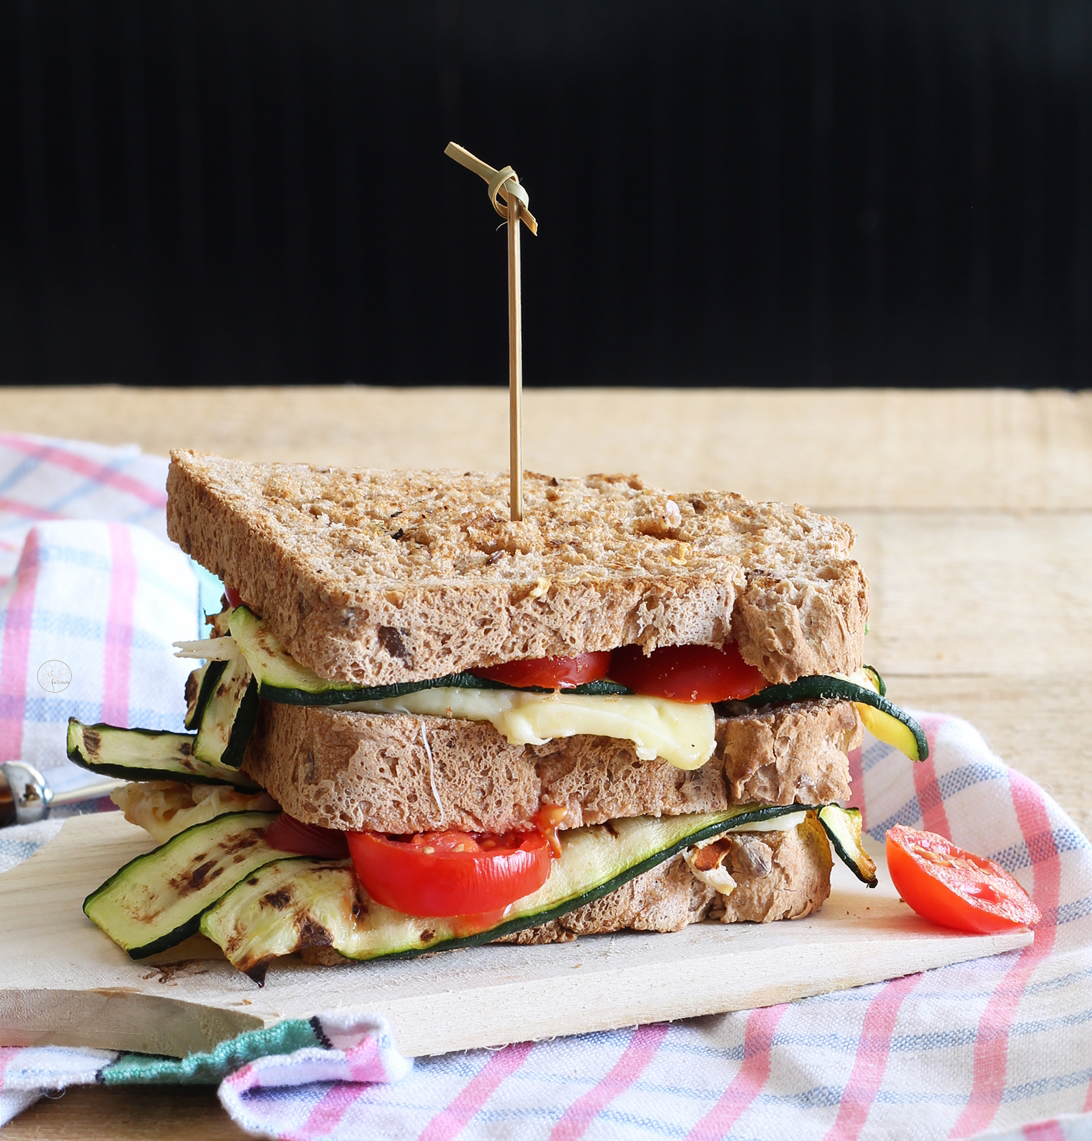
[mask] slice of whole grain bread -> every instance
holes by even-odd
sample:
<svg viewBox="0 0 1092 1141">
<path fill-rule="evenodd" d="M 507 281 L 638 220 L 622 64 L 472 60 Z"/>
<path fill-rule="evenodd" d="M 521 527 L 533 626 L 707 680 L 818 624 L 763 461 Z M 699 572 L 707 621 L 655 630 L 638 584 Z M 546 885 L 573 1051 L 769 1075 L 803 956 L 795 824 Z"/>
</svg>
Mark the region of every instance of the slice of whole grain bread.
<svg viewBox="0 0 1092 1141">
<path fill-rule="evenodd" d="M 796 506 L 752 502 L 726 491 L 676 494 L 645 487 L 637 477 L 607 476 L 563 480 L 526 472 L 524 521 L 507 519 L 507 476 L 449 472 L 341 470 L 296 464 L 257 464 L 176 450 L 168 476 L 168 534 L 188 553 L 240 593 L 300 662 L 326 677 L 376 685 L 426 678 L 518 659 L 612 649 L 622 645 L 737 644 L 744 658 L 776 683 L 811 674 L 854 671 L 860 666 L 868 600 L 867 581 L 850 554 L 854 535 L 847 525 Z"/>
<path fill-rule="evenodd" d="M 540 746 L 512 746 L 489 723 L 402 714 L 370 714 L 263 702 L 242 768 L 292 815 L 307 822 L 344 830 L 370 830 L 401 834 L 439 828 L 494 832 L 533 827 L 534 814 L 546 803 L 566 808 L 565 827 L 573 828 L 621 817 L 719 811 L 734 803 L 821 804 L 846 798 L 849 792 L 847 751 L 861 740 L 860 720 L 851 702 L 824 701 L 790 705 L 717 721 L 715 755 L 697 770 L 683 771 L 662 760 L 640 761 L 631 742 L 589 735 L 558 738 Z"/>
</svg>

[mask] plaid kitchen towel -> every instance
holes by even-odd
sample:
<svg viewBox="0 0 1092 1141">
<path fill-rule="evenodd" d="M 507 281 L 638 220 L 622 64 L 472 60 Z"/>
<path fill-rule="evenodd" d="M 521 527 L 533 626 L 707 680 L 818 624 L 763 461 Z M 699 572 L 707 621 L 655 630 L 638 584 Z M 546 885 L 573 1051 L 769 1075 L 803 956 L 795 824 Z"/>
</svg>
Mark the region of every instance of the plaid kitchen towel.
<svg viewBox="0 0 1092 1141">
<path fill-rule="evenodd" d="M 64 729 L 71 715 L 82 721 L 178 730 L 182 728 L 182 691 L 191 665 L 173 656 L 172 640 L 202 636 L 202 577 L 191 561 L 165 539 L 165 459 L 140 455 L 138 450 L 0 434 L 0 761 L 24 760 L 43 772 L 56 792 L 94 782 L 95 777 L 66 760 Z"/>
<path fill-rule="evenodd" d="M 36 523 L 58 519 L 81 519 L 130 523 L 145 528 L 162 539 L 166 538 L 164 509 L 166 501 L 165 482 L 167 462 L 163 457 L 144 455 L 137 446 L 113 447 L 98 444 L 0 432 L 0 589 L 11 576 L 28 530 Z"/>
<path fill-rule="evenodd" d="M 411 1066 L 396 1053 L 383 1024 L 364 1012 L 341 1020 L 325 1015 L 242 1038 L 181 1062 L 90 1050 L 0 1048 L 0 1121 L 9 1118 L 45 1091 L 79 1083 L 217 1081 L 224 1107 L 243 1128 L 260 1137 L 311 1139 L 372 1137 L 523 1141 L 754 1138 L 792 1139 L 995 1137 L 1092 1140 L 1092 846 L 1045 792 L 996 758 L 972 726 L 955 718 L 924 716 L 933 755 L 918 765 L 877 741 L 852 758 L 855 793 L 869 833 L 879 841 L 892 822 L 930 828 L 1004 865 L 1029 889 L 1044 915 L 1031 946 L 1014 952 L 781 1006 L 418 1060 Z M 133 566 L 111 560 L 96 580 L 107 590 L 97 626 L 80 607 L 57 611 L 92 643 L 99 632 L 100 709 L 107 699 L 106 673 L 124 674 L 144 618 L 113 627 L 109 600 L 115 575 L 160 577 L 160 590 L 185 578 L 164 566 L 175 554 L 152 547 Z M 39 616 L 42 553 L 55 539 L 38 531 L 38 556 L 26 555 L 32 536 L 33 485 L 20 489 L 26 536 L 7 600 L 23 607 L 16 619 L 4 613 L 4 654 L 11 628 L 24 663 L 35 653 L 29 633 L 48 626 Z M 40 825 L 0 832 L 0 867 L 30 853 L 49 833 Z M 112 690 L 120 724 L 138 724 L 134 709 L 152 707 L 129 670 L 129 688 Z M 27 673 L 0 663 L 6 676 L 22 677 L 23 741 L 30 741 Z M 143 522 L 113 514 L 137 550 Z M 73 545 L 105 560 L 102 538 Z M 176 619 L 197 622 L 192 594 L 189 612 L 179 596 Z M 174 628 L 155 631 L 164 648 L 181 634 Z M 25 561 L 34 589 L 18 594 Z M 78 447 L 52 440 L 53 455 Z"/>
</svg>

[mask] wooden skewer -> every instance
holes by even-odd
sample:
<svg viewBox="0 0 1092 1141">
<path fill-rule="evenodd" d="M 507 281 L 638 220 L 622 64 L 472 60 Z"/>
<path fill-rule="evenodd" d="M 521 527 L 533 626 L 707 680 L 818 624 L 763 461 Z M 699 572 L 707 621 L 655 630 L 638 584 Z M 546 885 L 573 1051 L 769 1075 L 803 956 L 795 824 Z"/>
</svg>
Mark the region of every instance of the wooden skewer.
<svg viewBox="0 0 1092 1141">
<path fill-rule="evenodd" d="M 513 521 L 523 520 L 522 445 L 522 334 L 520 272 L 520 222 L 528 226 L 533 234 L 537 234 L 537 221 L 528 209 L 528 196 L 511 167 L 494 169 L 452 141 L 445 149 L 445 154 L 487 181 L 489 196 L 496 212 L 506 219 L 508 226 L 508 290 L 510 358 L 509 362 L 510 416 L 510 516 Z M 497 201 L 498 194 L 505 199 L 506 208 Z"/>
<path fill-rule="evenodd" d="M 510 430 L 510 516 L 513 521 L 521 521 L 523 517 L 522 444 L 522 345 L 519 200 L 512 196 L 508 202 L 508 292 L 510 357 L 509 362 Z"/>
</svg>

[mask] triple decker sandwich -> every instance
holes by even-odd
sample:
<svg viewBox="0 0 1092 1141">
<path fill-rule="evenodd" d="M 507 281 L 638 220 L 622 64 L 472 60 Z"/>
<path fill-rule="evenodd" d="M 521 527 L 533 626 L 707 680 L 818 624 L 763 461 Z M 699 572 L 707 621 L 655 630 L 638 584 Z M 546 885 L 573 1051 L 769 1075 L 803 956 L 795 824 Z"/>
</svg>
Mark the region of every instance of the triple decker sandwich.
<svg viewBox="0 0 1092 1141">
<path fill-rule="evenodd" d="M 342 470 L 295 464 L 258 465 L 179 450 L 168 472 L 168 533 L 226 586 L 224 610 L 209 618 L 211 637 L 181 648 L 205 664 L 190 677 L 186 734 L 70 723 L 68 750 L 77 764 L 132 780 L 115 798 L 159 843 L 87 897 L 85 913 L 134 958 L 165 949 L 199 930 L 258 982 L 276 958 L 294 953 L 317 964 L 406 955 L 491 941 L 539 943 L 626 929 L 670 932 L 701 920 L 764 921 L 807 916 L 827 898 L 833 852 L 866 882 L 876 882 L 850 801 L 848 755 L 866 728 L 919 760 L 927 750 L 920 727 L 886 699 L 879 675 L 862 663 L 869 595 L 847 525 L 796 506 L 755 502 L 724 491 L 669 495 L 627 475 L 561 479 L 526 473 L 522 522 L 506 518 L 507 476 L 449 472 Z"/>
</svg>

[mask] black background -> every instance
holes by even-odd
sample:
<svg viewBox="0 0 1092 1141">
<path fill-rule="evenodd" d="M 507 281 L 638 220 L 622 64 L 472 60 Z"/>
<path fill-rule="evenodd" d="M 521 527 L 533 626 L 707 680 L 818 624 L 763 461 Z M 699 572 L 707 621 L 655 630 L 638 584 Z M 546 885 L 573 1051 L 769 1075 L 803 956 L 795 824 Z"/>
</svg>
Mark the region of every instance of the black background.
<svg viewBox="0 0 1092 1141">
<path fill-rule="evenodd" d="M 452 138 L 495 166 L 512 164 L 528 189 L 541 236 L 524 235 L 525 374 L 528 385 L 1087 385 L 1092 378 L 1092 0 L 707 0 L 672 6 L 640 0 L 553 0 L 549 3 L 184 0 L 8 1 L 0 9 L 0 381 L 7 383 L 506 383 L 505 237 L 480 181 L 441 154 Z"/>
</svg>

